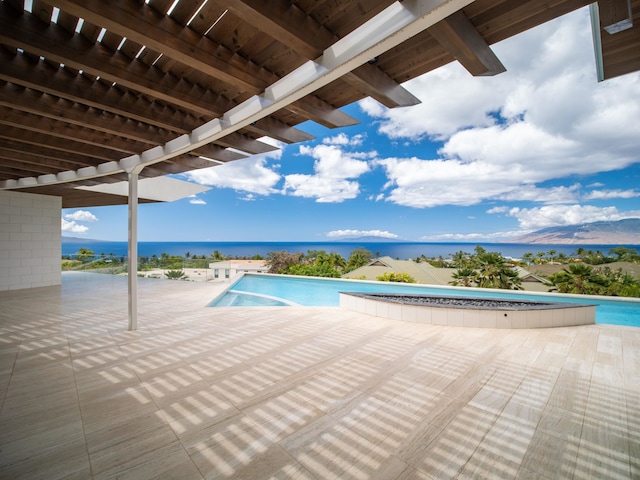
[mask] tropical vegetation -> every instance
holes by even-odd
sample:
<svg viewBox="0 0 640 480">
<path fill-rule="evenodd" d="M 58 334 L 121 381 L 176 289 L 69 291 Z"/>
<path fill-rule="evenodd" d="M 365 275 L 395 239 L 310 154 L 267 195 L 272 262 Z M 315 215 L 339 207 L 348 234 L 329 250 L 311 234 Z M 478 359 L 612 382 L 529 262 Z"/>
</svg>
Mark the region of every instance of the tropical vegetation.
<svg viewBox="0 0 640 480">
<path fill-rule="evenodd" d="M 429 257 L 422 255 L 415 259 L 416 263 L 427 262 L 436 267 L 455 268 L 450 284 L 467 287 L 497 288 L 517 290 L 523 288 L 515 267 L 520 266 L 532 271 L 531 266 L 555 265 L 562 270 L 546 275 L 551 290 L 563 293 L 570 293 L 640 297 L 640 280 L 629 271 L 614 267 L 613 262 L 640 263 L 640 254 L 634 249 L 622 246 L 613 247 L 606 253 L 579 248 L 569 256 L 553 250 L 525 253 L 521 260 L 508 259 L 496 252 L 489 252 L 477 245 L 471 253 L 460 250 L 447 256 Z M 338 278 L 343 275 L 368 264 L 375 256 L 367 249 L 360 247 L 353 250 L 347 259 L 337 253 L 323 250 L 310 250 L 306 253 L 282 251 L 269 252 L 266 259 L 260 255 L 233 258 L 265 260 L 270 273 Z M 159 256 L 139 257 L 139 271 L 162 270 L 166 278 L 185 278 L 185 268 L 204 269 L 211 263 L 231 259 L 215 249 L 210 255 L 193 255 L 188 251 L 182 256 L 163 253 Z M 62 256 L 62 270 L 87 270 L 116 274 L 127 273 L 126 257 L 102 253 L 98 254 L 87 248 L 82 247 L 75 254 Z M 381 281 L 406 282 L 414 283 L 415 279 L 405 272 L 391 272 L 377 277 Z"/>
<path fill-rule="evenodd" d="M 387 272 L 380 276 L 375 277 L 379 281 L 391 282 L 406 283 L 416 283 L 416 281 L 410 274 L 406 273 Z"/>
<path fill-rule="evenodd" d="M 475 255 L 471 256 L 467 256 L 460 252 L 454 255 L 454 261 L 458 264 L 458 269 L 453 275 L 453 279 L 450 284 L 457 286 L 518 290 L 522 289 L 520 278 L 512 263 L 508 263 L 506 259 L 498 252 L 488 252 L 484 249 L 478 246 L 475 250 Z"/>
</svg>

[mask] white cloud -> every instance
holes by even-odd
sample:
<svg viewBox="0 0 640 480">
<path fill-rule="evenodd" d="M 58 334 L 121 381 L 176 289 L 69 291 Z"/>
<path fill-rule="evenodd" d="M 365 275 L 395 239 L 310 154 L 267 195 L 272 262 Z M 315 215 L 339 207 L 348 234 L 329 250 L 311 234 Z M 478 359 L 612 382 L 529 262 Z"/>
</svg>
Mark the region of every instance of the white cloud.
<svg viewBox="0 0 640 480">
<path fill-rule="evenodd" d="M 508 232 L 480 233 L 469 233 L 445 234 L 427 235 L 420 238 L 421 241 L 430 242 L 486 242 L 497 241 L 512 238 L 524 233 L 521 231 L 510 231 Z"/>
<path fill-rule="evenodd" d="M 635 190 L 623 190 L 616 189 L 612 190 L 595 190 L 583 196 L 585 200 L 603 199 L 624 198 L 633 198 L 640 197 L 640 192 Z"/>
<path fill-rule="evenodd" d="M 509 211 L 509 207 L 505 206 L 501 206 L 497 207 L 494 207 L 486 211 L 488 212 L 485 213 L 492 214 L 506 213 Z"/>
<path fill-rule="evenodd" d="M 398 235 L 387 231 L 375 230 L 363 230 L 348 229 L 344 230 L 339 230 L 331 231 L 327 233 L 327 237 L 335 238 L 338 237 L 350 237 L 367 236 L 371 236 L 383 238 L 388 238 L 393 239 L 398 238 Z"/>
<path fill-rule="evenodd" d="M 364 135 L 360 134 L 355 135 L 351 137 L 348 136 L 344 133 L 339 133 L 338 135 L 331 137 L 326 137 L 321 141 L 325 144 L 335 145 L 352 146 L 358 146 L 362 144 L 364 140 Z"/>
<path fill-rule="evenodd" d="M 281 155 L 281 150 L 267 154 L 254 156 L 246 159 L 229 162 L 225 164 L 209 168 L 196 170 L 185 173 L 186 177 L 196 183 L 221 188 L 229 188 L 239 191 L 263 195 L 269 195 L 277 192 L 275 187 L 281 178 L 280 174 L 272 169 L 277 167 L 267 165 L 267 159 L 279 159 Z"/>
<path fill-rule="evenodd" d="M 90 229 L 85 225 L 79 222 L 95 222 L 99 220 L 94 214 L 89 211 L 83 210 L 77 210 L 73 212 L 64 214 L 61 218 L 61 228 L 62 232 L 67 232 L 80 234 L 84 234 Z"/>
<path fill-rule="evenodd" d="M 579 195 L 580 184 L 575 184 L 568 187 L 563 186 L 547 188 L 539 188 L 532 185 L 524 185 L 516 188 L 509 192 L 500 195 L 496 198 L 506 201 L 527 201 L 551 204 L 555 204 L 570 203 L 578 201 Z"/>
<path fill-rule="evenodd" d="M 302 174 L 296 174 L 286 175 L 282 193 L 305 198 L 315 198 L 318 203 L 339 203 L 349 199 L 356 198 L 360 192 L 360 184 L 355 179 L 370 170 L 369 161 L 363 160 L 375 156 L 375 152 L 358 152 L 352 153 L 344 151 L 343 146 L 357 145 L 342 134 L 332 138 L 337 139 L 339 144 L 322 144 L 311 147 L 303 145 L 299 150 L 300 154 L 314 157 L 314 175 Z"/>
<path fill-rule="evenodd" d="M 77 222 L 72 220 L 70 221 L 61 218 L 61 228 L 62 232 L 67 232 L 83 234 L 87 232 L 89 229 L 87 226 L 78 224 Z"/>
<path fill-rule="evenodd" d="M 548 227 L 580 224 L 601 221 L 614 221 L 629 218 L 635 218 L 640 217 L 640 210 L 620 212 L 616 207 L 599 207 L 588 205 L 579 205 L 549 205 L 541 207 L 531 208 L 513 208 L 509 210 L 509 215 L 517 219 L 521 228 L 525 230 L 537 230 Z"/>
<path fill-rule="evenodd" d="M 428 137 L 444 142 L 437 158 L 387 158 L 377 162 L 386 172 L 388 179 L 386 200 L 401 205 L 419 208 L 447 205 L 473 205 L 486 200 L 531 201 L 546 203 L 572 203 L 580 201 L 579 185 L 539 188 L 536 184 L 575 175 L 587 175 L 624 168 L 639 161 L 640 137 L 637 133 L 637 120 L 640 116 L 640 73 L 634 73 L 600 83 L 596 82 L 588 10 L 583 9 L 491 47 L 507 67 L 507 72 L 494 77 L 474 78 L 456 62 L 408 82 L 404 85 L 424 102 L 420 105 L 404 109 L 387 110 L 371 99 L 360 102 L 362 110 L 379 121 L 379 131 L 391 138 L 415 141 Z M 588 199 L 599 195 L 594 191 Z"/>
<path fill-rule="evenodd" d="M 358 154 L 354 155 L 344 151 L 336 145 L 327 145 L 321 144 L 313 147 L 303 146 L 300 147 L 300 153 L 315 158 L 314 169 L 317 175 L 326 178 L 336 178 L 340 179 L 355 178 L 370 170 L 369 164 L 365 161 L 357 159 L 363 155 Z"/>
<path fill-rule="evenodd" d="M 308 198 L 315 198 L 318 203 L 339 203 L 345 200 L 355 198 L 359 193 L 359 186 L 358 182 L 337 178 L 327 178 L 317 175 L 294 174 L 285 176 L 285 182 L 283 192 L 294 196 Z"/>
<path fill-rule="evenodd" d="M 68 220 L 83 222 L 93 222 L 98 221 L 98 218 L 92 213 L 88 211 L 82 210 L 76 210 L 75 212 L 64 214 L 64 218 Z"/>
<path fill-rule="evenodd" d="M 207 202 L 201 199 L 197 198 L 191 198 L 189 201 L 190 204 L 199 205 L 206 205 L 207 203 Z"/>
</svg>

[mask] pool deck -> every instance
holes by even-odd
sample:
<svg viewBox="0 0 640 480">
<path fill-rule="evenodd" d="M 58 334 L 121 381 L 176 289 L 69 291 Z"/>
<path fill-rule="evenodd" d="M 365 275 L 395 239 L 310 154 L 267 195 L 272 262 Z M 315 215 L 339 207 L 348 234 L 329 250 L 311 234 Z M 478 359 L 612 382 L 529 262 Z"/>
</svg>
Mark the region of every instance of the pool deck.
<svg viewBox="0 0 640 480">
<path fill-rule="evenodd" d="M 204 308 L 223 285 L 144 279 L 139 282 L 139 330 L 127 332 L 126 277 L 75 273 L 63 275 L 63 286 L 0 293 L 0 478 L 239 479 L 319 479 L 348 478 L 386 480 L 469 478 L 534 479 L 557 478 L 640 478 L 640 328 L 599 325 L 542 329 L 502 330 L 427 325 L 378 318 L 333 307 L 252 307 Z"/>
</svg>

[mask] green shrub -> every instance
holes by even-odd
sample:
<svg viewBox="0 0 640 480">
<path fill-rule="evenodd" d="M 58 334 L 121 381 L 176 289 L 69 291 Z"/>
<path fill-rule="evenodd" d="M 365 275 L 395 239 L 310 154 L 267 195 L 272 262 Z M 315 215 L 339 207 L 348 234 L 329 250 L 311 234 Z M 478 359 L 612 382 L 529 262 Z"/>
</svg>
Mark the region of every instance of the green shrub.
<svg viewBox="0 0 640 480">
<path fill-rule="evenodd" d="M 409 273 L 403 273 L 389 272 L 375 278 L 379 281 L 395 282 L 404 283 L 416 283 L 416 281 Z"/>
</svg>

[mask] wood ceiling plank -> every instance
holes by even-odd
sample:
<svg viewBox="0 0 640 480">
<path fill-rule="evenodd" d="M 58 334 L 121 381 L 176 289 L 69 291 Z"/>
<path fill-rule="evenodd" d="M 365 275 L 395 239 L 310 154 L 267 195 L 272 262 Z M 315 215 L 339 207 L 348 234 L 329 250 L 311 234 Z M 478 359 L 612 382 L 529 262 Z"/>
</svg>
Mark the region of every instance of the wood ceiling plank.
<svg viewBox="0 0 640 480">
<path fill-rule="evenodd" d="M 25 152 L 30 155 L 42 158 L 45 163 L 50 160 L 66 162 L 71 162 L 80 166 L 95 166 L 102 162 L 102 160 L 96 159 L 88 155 L 77 153 L 66 152 L 61 150 L 52 149 L 42 146 L 24 143 L 16 139 L 4 139 L 0 138 L 0 148 L 8 151 L 19 152 Z"/>
<path fill-rule="evenodd" d="M 60 11 L 57 19 L 56 24 L 66 31 L 68 33 L 72 35 L 74 34 L 78 23 L 78 17 L 70 14 L 65 11 Z"/>
<path fill-rule="evenodd" d="M 130 59 L 136 59 L 138 54 L 142 48 L 142 45 L 132 40 L 127 39 L 122 46 L 119 51 L 126 55 Z"/>
<path fill-rule="evenodd" d="M 15 171 L 20 170 L 22 176 L 38 176 L 48 174 L 56 174 L 60 172 L 60 168 L 53 166 L 49 166 L 39 163 L 38 164 L 26 163 L 21 161 L 15 157 L 8 157 L 0 156 L 0 168 L 10 169 Z M 5 167 L 2 167 L 3 163 Z"/>
<path fill-rule="evenodd" d="M 174 2 L 174 0 L 149 0 L 148 5 L 161 15 L 165 15 L 171 6 Z"/>
<path fill-rule="evenodd" d="M 29 89 L 25 89 L 6 82 L 0 82 L 0 105 L 6 107 L 17 109 L 21 111 L 64 122 L 81 127 L 86 127 L 112 135 L 120 136 L 152 145 L 159 145 L 162 138 L 170 138 L 171 134 L 169 130 L 161 129 L 139 122 L 132 121 L 125 117 L 118 116 L 45 94 Z"/>
<path fill-rule="evenodd" d="M 32 14 L 36 15 L 45 25 L 49 25 L 51 22 L 53 7 L 50 5 L 46 4 L 39 0 L 33 0 L 32 5 Z"/>
<path fill-rule="evenodd" d="M 20 152 L 3 148 L 0 145 L 0 158 L 19 161 L 25 164 L 50 166 L 49 167 L 54 168 L 58 171 L 65 170 L 74 170 L 91 164 L 89 163 L 82 163 L 64 160 L 50 158 L 46 158 L 24 152 Z"/>
<path fill-rule="evenodd" d="M 25 170 L 8 166 L 0 166 L 0 180 L 4 180 L 18 178 L 23 178 L 36 177 L 40 175 L 39 173 L 32 170 L 31 169 Z"/>
<path fill-rule="evenodd" d="M 183 26 L 185 26 L 189 20 L 190 20 L 200 7 L 204 0 L 180 0 L 176 6 L 171 13 L 170 17 L 178 23 Z"/>
<path fill-rule="evenodd" d="M 180 133 L 187 133 L 192 125 L 197 125 L 195 117 L 189 116 L 182 112 L 167 108 L 159 103 L 149 101 L 143 97 L 113 88 L 104 81 L 90 82 L 81 77 L 71 78 L 61 69 L 54 71 L 41 62 L 35 65 L 31 64 L 21 55 L 12 56 L 8 53 L 0 50 L 0 79 L 35 90 L 109 112 Z"/>
<path fill-rule="evenodd" d="M 115 33 L 158 51 L 192 68 L 202 71 L 231 85 L 255 94 L 260 93 L 267 85 L 256 75 L 260 71 L 255 71 L 245 59 L 238 67 L 222 60 L 216 55 L 212 54 L 217 47 L 191 29 L 185 27 L 170 17 L 160 15 L 146 4 L 136 5 L 130 2 L 120 2 L 117 9 L 111 3 L 100 0 L 56 0 L 55 4 L 61 8 L 105 28 L 109 31 Z"/>
<path fill-rule="evenodd" d="M 155 145 L 147 142 L 139 142 L 124 138 L 116 134 L 109 134 L 88 128 L 75 125 L 34 114 L 20 111 L 0 106 L 0 124 L 15 127 L 34 132 L 54 135 L 59 138 L 76 141 L 89 145 L 98 146 L 108 145 L 108 149 L 118 151 L 125 156 L 138 153 Z"/>
<path fill-rule="evenodd" d="M 100 41 L 101 45 L 107 48 L 112 52 L 117 52 L 118 48 L 122 42 L 123 36 L 108 30 L 107 30 Z"/>
<path fill-rule="evenodd" d="M 487 43 L 491 45 L 500 41 L 564 15 L 592 3 L 592 0 L 553 0 L 545 2 L 541 2 L 534 0 L 528 0 L 520 2 L 507 2 L 496 11 L 489 10 L 475 17 L 468 16 Z"/>
<path fill-rule="evenodd" d="M 7 14 L 9 8 L 0 2 L 0 42 L 18 47 L 72 67 L 83 70 L 119 84 L 134 91 L 142 93 L 201 115 L 210 115 L 213 109 L 222 99 L 212 92 L 188 85 L 180 79 L 137 61 L 129 61 L 125 55 L 119 52 L 109 53 L 102 44 L 90 45 L 78 35 L 70 37 L 56 26 L 43 28 L 32 15 L 26 14 L 19 17 Z"/>
<path fill-rule="evenodd" d="M 81 142 L 58 138 L 58 137 L 30 131 L 15 127 L 6 126 L 0 130 L 0 137 L 9 140 L 16 140 L 24 144 L 47 148 L 64 152 L 75 153 L 90 156 L 98 160 L 109 161 L 120 160 L 123 155 L 119 152 L 108 148 L 85 144 Z"/>
<path fill-rule="evenodd" d="M 474 26 L 467 18 L 463 11 L 458 11 L 427 29 L 430 34 L 446 49 L 474 76 L 492 76 L 506 71 L 506 69 Z"/>
<path fill-rule="evenodd" d="M 222 15 L 224 15 L 227 10 L 226 6 L 215 5 L 214 2 L 208 1 L 200 11 L 189 26 L 193 30 L 201 35 L 203 35 L 210 30 L 214 23 L 219 20 Z"/>
<path fill-rule="evenodd" d="M 101 31 L 101 27 L 99 27 L 85 20 L 80 31 L 80 35 L 84 37 L 90 44 L 96 43 L 98 38 Z"/>
</svg>

